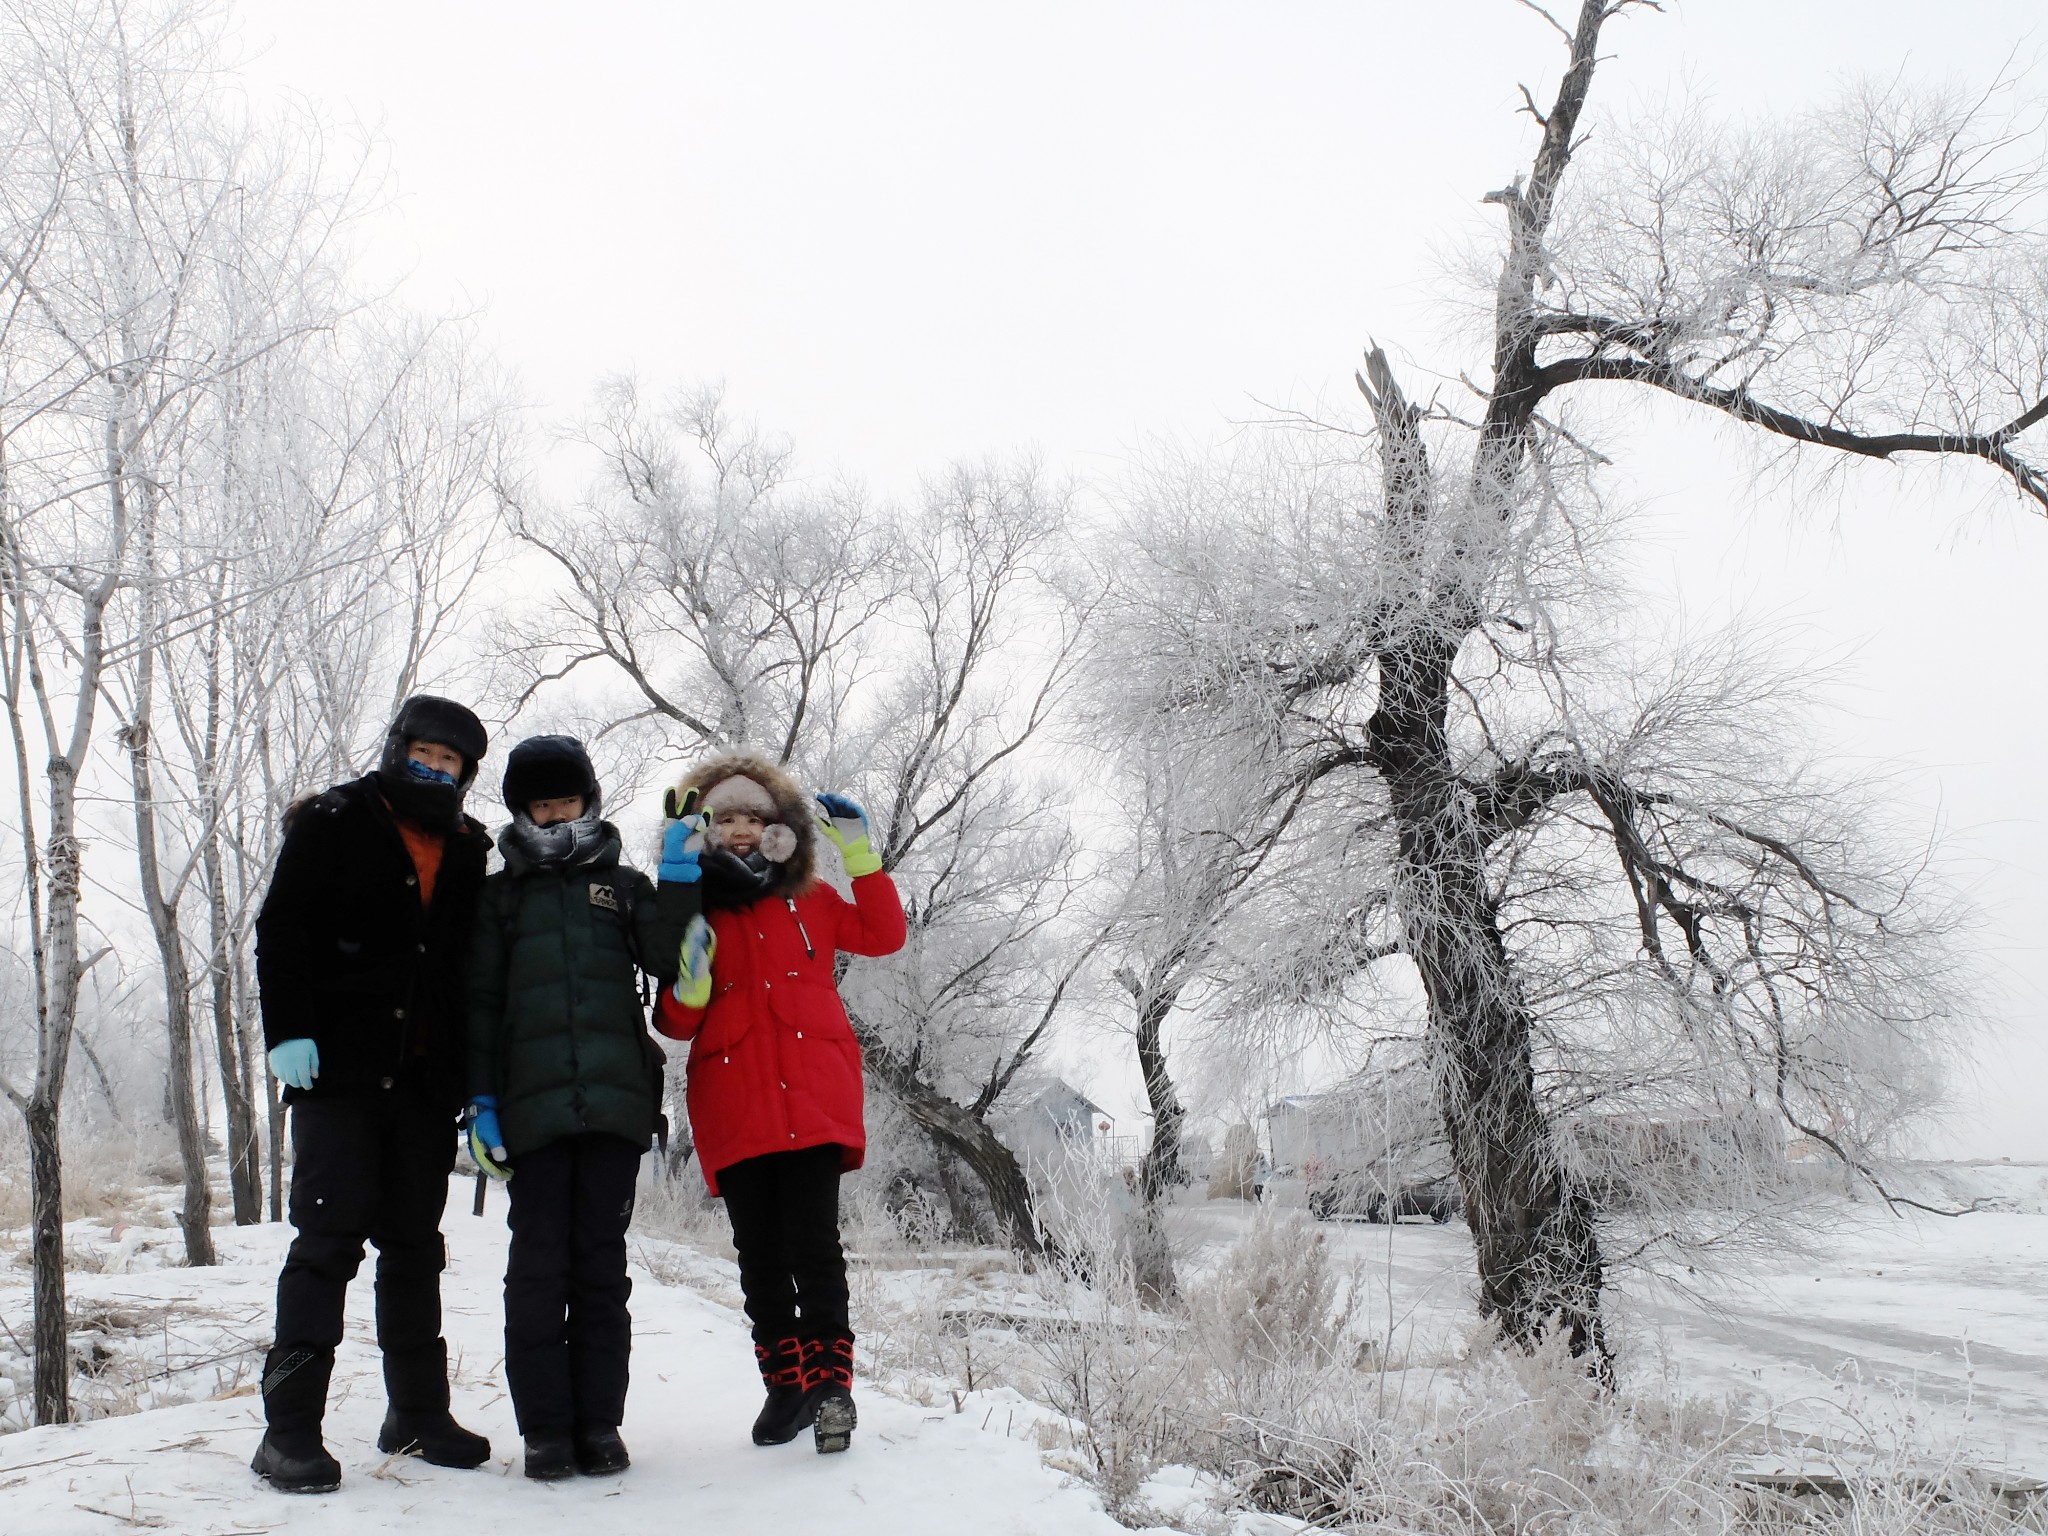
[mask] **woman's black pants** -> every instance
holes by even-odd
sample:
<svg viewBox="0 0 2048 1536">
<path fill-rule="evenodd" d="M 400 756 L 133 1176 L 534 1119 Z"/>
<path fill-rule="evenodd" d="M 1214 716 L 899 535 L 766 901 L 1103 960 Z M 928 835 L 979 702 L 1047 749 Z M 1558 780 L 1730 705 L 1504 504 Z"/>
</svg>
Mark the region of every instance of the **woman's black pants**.
<svg viewBox="0 0 2048 1536">
<path fill-rule="evenodd" d="M 842 1149 L 835 1144 L 750 1158 L 718 1170 L 718 1183 L 732 1227 L 746 1309 L 755 1342 L 768 1347 L 793 1334 L 813 1338 L 850 1337 L 846 1268 L 838 1231 L 838 1200 Z"/>
<path fill-rule="evenodd" d="M 505 1284 L 505 1366 L 517 1424 L 523 1436 L 619 1426 L 628 1386 L 631 1327 L 625 1234 L 631 1219 L 642 1148 L 617 1136 L 595 1133 L 562 1138 L 516 1158 L 508 1184 L 511 1238 Z"/>
</svg>

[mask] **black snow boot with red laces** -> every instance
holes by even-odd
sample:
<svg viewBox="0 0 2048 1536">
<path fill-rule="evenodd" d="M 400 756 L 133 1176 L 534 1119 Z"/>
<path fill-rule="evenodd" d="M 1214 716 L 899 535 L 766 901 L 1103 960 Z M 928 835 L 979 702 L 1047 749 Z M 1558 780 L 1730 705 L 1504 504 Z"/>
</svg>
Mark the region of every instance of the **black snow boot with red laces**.
<svg viewBox="0 0 2048 1536">
<path fill-rule="evenodd" d="M 767 1395 L 751 1431 L 754 1444 L 761 1446 L 783 1445 L 796 1437 L 812 1421 L 802 1372 L 802 1342 L 794 1335 L 781 1338 L 768 1345 L 756 1342 L 755 1353 Z"/>
<path fill-rule="evenodd" d="M 805 1412 L 813 1426 L 816 1451 L 822 1455 L 848 1450 L 858 1418 L 852 1394 L 853 1341 L 850 1336 L 839 1334 L 804 1341 L 802 1347 Z"/>
</svg>

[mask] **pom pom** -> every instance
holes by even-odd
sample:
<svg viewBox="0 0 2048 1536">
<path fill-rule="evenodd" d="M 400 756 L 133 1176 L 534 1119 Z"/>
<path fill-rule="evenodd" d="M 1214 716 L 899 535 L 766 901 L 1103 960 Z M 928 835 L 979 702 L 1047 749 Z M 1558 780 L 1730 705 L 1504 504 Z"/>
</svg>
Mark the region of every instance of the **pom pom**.
<svg viewBox="0 0 2048 1536">
<path fill-rule="evenodd" d="M 790 859 L 797 849 L 797 837 L 792 829 L 780 822 L 764 827 L 760 840 L 760 851 L 765 858 L 774 863 L 783 863 Z"/>
</svg>

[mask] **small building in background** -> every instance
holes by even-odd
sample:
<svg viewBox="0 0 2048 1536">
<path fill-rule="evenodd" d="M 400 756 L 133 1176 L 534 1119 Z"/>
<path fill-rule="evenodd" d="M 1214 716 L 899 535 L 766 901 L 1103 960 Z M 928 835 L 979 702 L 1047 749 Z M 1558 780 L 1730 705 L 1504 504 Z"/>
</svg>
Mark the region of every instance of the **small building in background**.
<svg viewBox="0 0 2048 1536">
<path fill-rule="evenodd" d="M 1024 1164 L 1041 1166 L 1075 1157 L 1108 1158 L 1123 1155 L 1125 1139 L 1117 1135 L 1115 1118 L 1079 1090 L 1056 1076 L 1013 1082 L 992 1122 L 1001 1138 Z"/>
</svg>

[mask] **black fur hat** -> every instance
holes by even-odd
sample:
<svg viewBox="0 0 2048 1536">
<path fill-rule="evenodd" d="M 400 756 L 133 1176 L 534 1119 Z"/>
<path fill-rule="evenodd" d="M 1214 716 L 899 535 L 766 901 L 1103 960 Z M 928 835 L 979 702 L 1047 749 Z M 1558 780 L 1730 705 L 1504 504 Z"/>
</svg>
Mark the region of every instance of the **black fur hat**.
<svg viewBox="0 0 2048 1536">
<path fill-rule="evenodd" d="M 581 742 L 567 735 L 545 735 L 528 738 L 514 747 L 509 755 L 502 785 L 503 802 L 516 814 L 538 800 L 580 795 L 586 800 L 585 815 L 595 815 L 601 806 L 601 790 L 589 755 Z"/>
<path fill-rule="evenodd" d="M 488 747 L 488 734 L 476 714 L 458 703 L 439 696 L 421 694 L 405 699 L 388 732 L 381 766 L 394 771 L 404 761 L 411 742 L 427 741 L 448 747 L 462 756 L 465 768 L 458 781 L 466 788 L 473 780 Z"/>
</svg>

